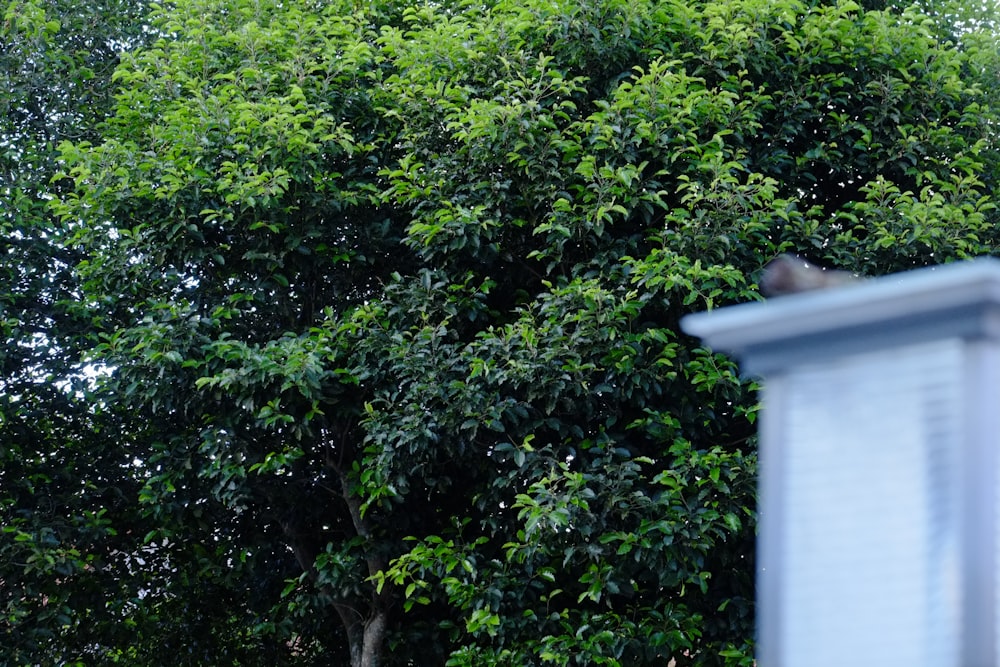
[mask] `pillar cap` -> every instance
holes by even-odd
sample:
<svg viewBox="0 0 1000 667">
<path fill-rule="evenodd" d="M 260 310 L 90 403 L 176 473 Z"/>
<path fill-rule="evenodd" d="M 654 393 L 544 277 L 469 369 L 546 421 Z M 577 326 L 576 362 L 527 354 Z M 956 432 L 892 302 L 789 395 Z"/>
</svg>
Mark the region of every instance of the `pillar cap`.
<svg viewBox="0 0 1000 667">
<path fill-rule="evenodd" d="M 736 305 L 686 316 L 679 322 L 684 333 L 699 337 L 712 349 L 734 355 L 741 360 L 744 373 L 765 374 L 808 362 L 906 344 L 948 338 L 1000 338 L 1000 259 L 983 258 L 923 268 L 827 289 L 773 298 L 766 301 Z"/>
</svg>

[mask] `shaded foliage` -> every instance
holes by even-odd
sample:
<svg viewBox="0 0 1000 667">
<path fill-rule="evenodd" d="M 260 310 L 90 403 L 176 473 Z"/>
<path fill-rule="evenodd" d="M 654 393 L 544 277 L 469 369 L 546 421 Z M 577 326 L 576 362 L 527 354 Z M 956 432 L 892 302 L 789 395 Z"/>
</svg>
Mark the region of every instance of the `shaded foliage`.
<svg viewBox="0 0 1000 667">
<path fill-rule="evenodd" d="M 116 630 L 133 594 L 119 556 L 139 543 L 130 532 L 139 520 L 134 501 L 142 482 L 131 471 L 127 443 L 115 442 L 121 421 L 105 407 L 82 372 L 82 353 L 91 346 L 91 316 L 79 302 L 80 286 L 72 267 L 83 257 L 64 243 L 66 227 L 48 211 L 48 202 L 57 191 L 49 182 L 57 170 L 57 143 L 96 136 L 96 124 L 113 104 L 107 86 L 122 44 L 139 39 L 143 3 L 93 3 L 84 8 L 68 2 L 4 2 L 0 22 L 0 264 L 0 504 L 0 642 L 4 664 L 32 664 L 42 659 L 71 661 L 87 654 L 94 645 L 89 633 L 98 626 L 108 641 L 125 633 Z"/>
</svg>

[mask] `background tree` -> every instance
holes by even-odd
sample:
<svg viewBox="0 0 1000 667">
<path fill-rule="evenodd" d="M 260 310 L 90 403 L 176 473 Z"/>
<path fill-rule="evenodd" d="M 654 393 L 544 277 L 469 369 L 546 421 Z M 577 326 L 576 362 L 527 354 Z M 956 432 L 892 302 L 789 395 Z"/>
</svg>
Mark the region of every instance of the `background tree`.
<svg viewBox="0 0 1000 667">
<path fill-rule="evenodd" d="M 80 285 L 73 268 L 84 256 L 65 245 L 66 227 L 50 212 L 47 201 L 59 192 L 48 183 L 57 170 L 58 142 L 95 136 L 96 124 L 113 105 L 107 86 L 122 46 L 139 41 L 145 4 L 133 2 L 97 2 L 80 8 L 77 3 L 17 1 L 0 4 L 0 236 L 0 524 L 0 661 L 6 664 L 73 663 L 95 647 L 89 633 L 100 627 L 101 642 L 123 634 L 115 630 L 129 605 L 128 572 L 118 556 L 136 540 L 128 534 L 138 520 L 134 499 L 141 485 L 131 468 L 127 444 L 107 437 L 121 427 L 122 418 L 104 404 L 84 374 L 81 354 L 90 347 L 91 315 L 80 301 Z"/>
<path fill-rule="evenodd" d="M 100 307 L 95 357 L 113 371 L 101 387 L 142 424 L 120 438 L 149 444 L 134 466 L 160 576 L 144 589 L 165 617 L 197 613 L 198 653 L 170 654 L 177 662 L 254 662 L 254 653 L 233 654 L 227 636 L 293 663 L 503 665 L 552 664 L 751 664 L 755 387 L 737 377 L 733 364 L 678 333 L 683 313 L 758 298 L 754 276 L 775 253 L 793 250 L 830 265 L 871 274 L 991 252 L 995 246 L 996 120 L 996 42 L 937 23 L 914 9 L 867 10 L 852 2 L 812 3 L 783 0 L 433 3 L 422 6 L 255 0 L 178 0 L 148 17 L 156 42 L 129 55 L 116 72 L 116 110 L 95 138 L 62 144 L 66 190 L 53 205 L 75 236 L 86 300 Z M 154 636 L 142 632 L 129 648 L 134 662 L 148 661 Z M 123 655 L 123 645 L 109 637 L 106 658 Z M 228 613 L 204 600 L 230 601 Z"/>
<path fill-rule="evenodd" d="M 4 4 L 0 34 L 0 219 L 3 241 L 0 257 L 0 475 L 0 664 L 129 664 L 215 664 L 238 658 L 278 664 L 292 651 L 288 646 L 256 643 L 250 631 L 259 618 L 254 605 L 266 611 L 272 604 L 265 591 L 276 597 L 285 584 L 280 573 L 255 572 L 248 577 L 235 576 L 225 560 L 234 551 L 226 535 L 246 529 L 226 511 L 224 530 L 213 527 L 208 508 L 196 510 L 199 520 L 184 523 L 185 544 L 152 540 L 165 530 L 164 516 L 137 502 L 151 471 L 144 466 L 151 443 L 170 433 L 169 425 L 143 423 L 92 377 L 103 368 L 88 361 L 102 315 L 102 302 L 83 298 L 76 266 L 86 255 L 67 244 L 75 223 L 62 224 L 47 204 L 68 182 L 50 183 L 58 168 L 58 143 L 96 138 L 99 124 L 113 106 L 111 78 L 122 50 L 143 44 L 151 32 L 142 19 L 148 8 L 143 2 L 14 2 Z"/>
</svg>

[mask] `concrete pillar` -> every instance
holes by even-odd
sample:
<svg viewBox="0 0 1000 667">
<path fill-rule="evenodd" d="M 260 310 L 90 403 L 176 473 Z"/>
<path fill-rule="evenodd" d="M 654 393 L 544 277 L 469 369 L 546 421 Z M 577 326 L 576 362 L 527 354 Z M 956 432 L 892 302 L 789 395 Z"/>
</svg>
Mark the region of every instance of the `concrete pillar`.
<svg viewBox="0 0 1000 667">
<path fill-rule="evenodd" d="M 759 667 L 889 666 L 992 667 L 998 666 L 998 448 L 1000 444 L 1000 260 L 982 259 L 892 275 L 838 288 L 783 297 L 691 315 L 682 321 L 682 328 L 716 350 L 737 356 L 743 371 L 762 379 L 757 592 L 758 662 Z"/>
</svg>

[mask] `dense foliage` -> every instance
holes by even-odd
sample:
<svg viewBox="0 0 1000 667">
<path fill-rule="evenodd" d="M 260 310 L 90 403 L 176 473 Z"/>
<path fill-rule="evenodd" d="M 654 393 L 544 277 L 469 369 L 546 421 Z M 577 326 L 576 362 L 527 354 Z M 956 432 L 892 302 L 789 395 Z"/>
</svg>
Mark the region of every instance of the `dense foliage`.
<svg viewBox="0 0 1000 667">
<path fill-rule="evenodd" d="M 70 121 L 80 134 L 32 134 L 8 124 L 1 134 L 13 213 L 0 218 L 14 248 L 43 248 L 40 255 L 5 257 L 4 334 L 20 356 L 4 356 L 3 468 L 0 473 L 2 648 L 11 663 L 466 665 L 751 665 L 756 394 L 732 363 L 678 332 L 684 313 L 759 298 L 754 280 L 766 260 L 785 250 L 868 275 L 993 252 L 996 241 L 998 51 L 985 14 L 860 6 L 854 2 L 589 0 L 406 4 L 254 0 L 174 0 L 105 40 L 128 49 L 112 78 L 72 59 L 87 51 L 58 41 L 73 10 L 53 4 L 9 5 L 2 57 L 17 58 L 12 30 L 34 30 L 34 54 L 62 49 L 48 66 L 35 54 L 22 57 L 24 78 L 35 65 L 70 88 L 39 102 L 45 131 Z M 32 173 L 18 145 L 48 159 L 60 140 L 61 175 L 48 164 Z M 109 117 L 78 95 L 94 75 L 93 94 L 116 91 Z M 58 319 L 25 303 L 58 303 Z"/>
<path fill-rule="evenodd" d="M 116 412 L 96 402 L 96 388 L 86 380 L 81 355 L 93 345 L 91 317 L 79 302 L 80 284 L 74 268 L 84 255 L 66 245 L 68 230 L 54 217 L 47 204 L 62 188 L 49 182 L 58 170 L 58 142 L 96 137 L 96 125 L 113 105 L 108 84 L 123 45 L 139 43 L 144 4 L 109 0 L 86 5 L 61 0 L 0 2 L 0 207 L 0 488 L 0 663 L 13 665 L 45 663 L 81 655 L 93 641 L 127 643 L 129 631 L 121 621 L 139 583 L 118 555 L 142 547 L 142 518 L 135 499 L 142 484 L 128 469 L 135 440 L 121 440 Z"/>
</svg>

